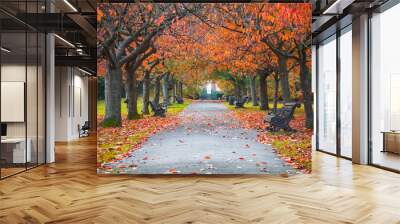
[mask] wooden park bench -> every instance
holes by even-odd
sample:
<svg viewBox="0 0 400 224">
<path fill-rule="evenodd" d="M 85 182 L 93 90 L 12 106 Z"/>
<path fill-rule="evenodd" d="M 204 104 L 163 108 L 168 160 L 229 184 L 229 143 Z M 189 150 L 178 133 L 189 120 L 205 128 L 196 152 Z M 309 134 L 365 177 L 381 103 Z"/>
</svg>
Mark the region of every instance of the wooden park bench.
<svg viewBox="0 0 400 224">
<path fill-rule="evenodd" d="M 175 96 L 175 99 L 178 104 L 183 104 L 184 102 L 183 98 L 179 96 Z"/>
<path fill-rule="evenodd" d="M 154 114 L 154 116 L 166 117 L 165 116 L 165 114 L 167 110 L 165 105 L 161 104 L 158 105 L 151 101 L 150 102 L 150 106 Z"/>
<path fill-rule="evenodd" d="M 236 108 L 243 108 L 245 103 L 247 102 L 248 98 L 249 97 L 245 96 L 240 100 L 235 101 L 235 104 Z"/>
<path fill-rule="evenodd" d="M 267 130 L 272 131 L 279 131 L 281 128 L 285 131 L 297 131 L 289 126 L 290 121 L 293 119 L 295 110 L 296 108 L 302 106 L 297 102 L 288 102 L 290 103 L 285 103 L 281 109 L 277 109 L 276 111 L 268 112 L 264 120 L 265 123 L 269 123 L 269 126 Z"/>
</svg>

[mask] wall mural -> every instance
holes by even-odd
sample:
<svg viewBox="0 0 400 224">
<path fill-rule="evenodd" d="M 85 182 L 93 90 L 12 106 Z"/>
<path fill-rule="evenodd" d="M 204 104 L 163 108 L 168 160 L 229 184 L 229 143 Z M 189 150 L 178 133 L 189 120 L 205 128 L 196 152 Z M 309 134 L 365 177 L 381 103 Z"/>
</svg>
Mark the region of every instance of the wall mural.
<svg viewBox="0 0 400 224">
<path fill-rule="evenodd" d="M 258 3 L 238 4 L 218 3 L 210 4 L 188 3 L 100 3 L 97 8 L 98 68 L 98 139 L 97 170 L 99 174 L 267 174 L 287 177 L 299 173 L 311 173 L 311 139 L 313 124 L 313 97 L 311 86 L 311 4 L 284 4 Z"/>
</svg>

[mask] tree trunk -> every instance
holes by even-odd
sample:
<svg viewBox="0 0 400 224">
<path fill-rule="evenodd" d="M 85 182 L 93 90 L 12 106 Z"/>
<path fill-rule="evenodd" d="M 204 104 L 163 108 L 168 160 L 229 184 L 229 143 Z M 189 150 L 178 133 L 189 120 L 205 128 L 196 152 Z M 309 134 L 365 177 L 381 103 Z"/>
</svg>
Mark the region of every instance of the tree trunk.
<svg viewBox="0 0 400 224">
<path fill-rule="evenodd" d="M 161 81 L 162 77 L 158 76 L 160 77 L 156 77 L 155 82 L 154 92 L 154 96 L 153 103 L 157 105 L 159 104 L 160 93 L 161 85 Z"/>
<path fill-rule="evenodd" d="M 183 98 L 183 83 L 181 82 L 179 82 L 179 96 Z"/>
<path fill-rule="evenodd" d="M 235 81 L 235 93 L 236 101 L 239 101 L 241 98 L 241 86 L 239 81 Z"/>
<path fill-rule="evenodd" d="M 173 80 L 173 100 L 172 98 L 173 103 L 176 103 L 177 91 L 177 81 L 175 80 Z"/>
<path fill-rule="evenodd" d="M 149 72 L 145 72 L 143 79 L 143 91 L 142 96 L 143 94 L 142 114 L 149 114 L 149 105 L 150 87 L 150 74 Z"/>
<path fill-rule="evenodd" d="M 169 96 L 169 74 L 165 74 L 163 78 L 162 86 L 163 96 L 163 103 L 167 105 L 171 104 L 170 103 Z"/>
<path fill-rule="evenodd" d="M 250 90 L 252 102 L 253 107 L 254 106 L 258 106 L 258 103 L 256 89 L 256 77 L 254 76 L 255 77 L 250 77 Z"/>
<path fill-rule="evenodd" d="M 287 65 L 287 58 L 285 57 L 280 57 L 279 60 L 279 65 L 280 77 L 282 92 L 282 97 L 284 102 L 289 102 L 291 101 L 289 81 Z"/>
<path fill-rule="evenodd" d="M 112 68 L 110 64 L 107 64 L 107 73 L 105 76 L 105 114 L 103 122 L 102 121 L 103 126 L 112 127 L 121 126 L 121 95 L 122 91 L 121 89 L 122 83 L 121 70 L 118 68 Z"/>
<path fill-rule="evenodd" d="M 260 83 L 259 87 L 260 103 L 260 109 L 263 110 L 269 110 L 268 94 L 267 91 L 267 82 L 266 77 L 267 79 L 267 74 L 259 74 Z"/>
<path fill-rule="evenodd" d="M 307 66 L 307 53 L 305 48 L 301 46 L 300 53 L 300 78 L 301 86 L 303 94 L 304 102 L 304 109 L 306 118 L 305 123 L 306 128 L 313 128 L 313 97 L 311 87 L 311 75 Z"/>
<path fill-rule="evenodd" d="M 279 76 L 280 75 L 276 74 L 274 76 L 275 85 L 273 86 L 275 87 L 274 91 L 274 95 L 273 110 L 276 111 L 277 109 L 278 102 L 279 92 Z"/>
<path fill-rule="evenodd" d="M 246 87 L 246 97 L 247 95 L 250 99 L 251 95 L 251 90 L 250 85 Z"/>
<path fill-rule="evenodd" d="M 126 100 L 128 112 L 128 118 L 129 120 L 136 119 L 140 117 L 137 109 L 137 89 L 136 72 L 131 70 L 127 75 L 127 78 L 125 86 L 126 94 Z"/>
</svg>

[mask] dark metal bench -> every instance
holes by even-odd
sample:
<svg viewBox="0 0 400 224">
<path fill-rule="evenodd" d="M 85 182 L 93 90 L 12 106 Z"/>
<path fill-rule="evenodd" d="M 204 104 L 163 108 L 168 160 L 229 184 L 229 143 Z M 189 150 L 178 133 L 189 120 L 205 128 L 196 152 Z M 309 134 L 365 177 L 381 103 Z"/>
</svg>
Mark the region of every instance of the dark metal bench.
<svg viewBox="0 0 400 224">
<path fill-rule="evenodd" d="M 235 101 L 235 107 L 238 108 L 243 108 L 245 103 L 247 102 L 248 98 L 249 97 L 245 96 L 240 100 Z"/>
<path fill-rule="evenodd" d="M 269 123 L 269 128 L 268 126 L 267 130 L 272 131 L 279 131 L 281 128 L 285 131 L 289 131 L 293 132 L 297 130 L 293 129 L 289 126 L 290 121 L 293 119 L 295 110 L 296 108 L 302 106 L 297 102 L 288 102 L 290 103 L 285 103 L 281 109 L 277 109 L 276 111 L 268 112 L 264 120 L 265 123 Z"/>
<path fill-rule="evenodd" d="M 78 125 L 78 128 L 79 138 L 84 137 L 90 136 L 89 135 L 90 125 L 89 121 L 85 121 L 85 122 L 82 126 Z"/>
<path fill-rule="evenodd" d="M 161 104 L 158 105 L 153 102 L 150 102 L 150 106 L 154 114 L 154 116 L 166 117 L 165 116 L 165 114 L 167 110 L 165 105 Z"/>
<path fill-rule="evenodd" d="M 227 102 L 229 102 L 229 96 L 225 96 L 224 94 L 223 99 Z"/>
<path fill-rule="evenodd" d="M 183 98 L 179 96 L 175 96 L 175 99 L 178 104 L 183 104 L 184 102 Z"/>
<path fill-rule="evenodd" d="M 234 105 L 235 103 L 235 97 L 233 96 L 228 96 L 228 99 L 229 105 Z"/>
</svg>

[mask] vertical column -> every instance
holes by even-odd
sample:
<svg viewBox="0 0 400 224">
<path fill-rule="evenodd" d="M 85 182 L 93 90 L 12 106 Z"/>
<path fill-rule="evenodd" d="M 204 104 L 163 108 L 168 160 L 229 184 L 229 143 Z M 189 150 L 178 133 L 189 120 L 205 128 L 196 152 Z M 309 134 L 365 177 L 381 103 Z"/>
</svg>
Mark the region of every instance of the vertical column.
<svg viewBox="0 0 400 224">
<path fill-rule="evenodd" d="M 353 28 L 352 43 L 353 47 L 352 62 L 353 65 L 352 70 L 353 75 L 352 80 L 352 93 L 353 97 L 352 104 L 353 111 L 352 112 L 352 157 L 353 162 L 359 164 L 368 164 L 368 88 L 368 73 L 369 68 L 368 63 L 369 63 L 368 52 L 369 43 L 368 34 L 369 29 L 368 22 L 368 14 L 364 14 L 359 17 L 354 19 L 353 20 L 352 30 Z"/>
<path fill-rule="evenodd" d="M 46 36 L 46 163 L 51 163 L 55 161 L 55 147 L 54 143 L 55 129 L 55 45 L 54 34 L 48 33 Z M 54 11 L 54 5 L 48 0 L 46 6 L 46 11 L 50 12 Z"/>
</svg>

